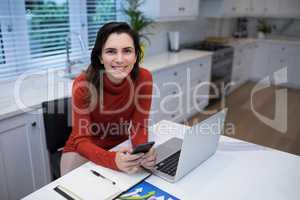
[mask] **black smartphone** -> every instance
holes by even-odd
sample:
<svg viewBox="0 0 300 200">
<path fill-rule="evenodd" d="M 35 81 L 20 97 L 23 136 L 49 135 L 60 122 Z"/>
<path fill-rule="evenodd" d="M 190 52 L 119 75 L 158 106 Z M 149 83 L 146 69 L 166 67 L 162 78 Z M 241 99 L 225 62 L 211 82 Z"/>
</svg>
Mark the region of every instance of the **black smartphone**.
<svg viewBox="0 0 300 200">
<path fill-rule="evenodd" d="M 132 154 L 145 153 L 147 153 L 155 143 L 153 140 L 152 142 L 148 142 L 148 143 L 141 144 L 137 146 L 133 149 Z"/>
</svg>

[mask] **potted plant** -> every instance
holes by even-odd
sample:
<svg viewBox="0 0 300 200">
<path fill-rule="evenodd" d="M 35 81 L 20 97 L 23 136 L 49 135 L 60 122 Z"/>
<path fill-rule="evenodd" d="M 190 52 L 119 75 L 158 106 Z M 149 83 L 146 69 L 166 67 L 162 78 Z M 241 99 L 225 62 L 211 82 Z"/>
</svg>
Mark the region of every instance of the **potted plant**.
<svg viewBox="0 0 300 200">
<path fill-rule="evenodd" d="M 142 61 L 145 51 L 146 41 L 149 45 L 151 40 L 147 37 L 152 33 L 146 32 L 146 30 L 145 29 L 151 25 L 154 21 L 151 19 L 145 16 L 145 14 L 140 10 L 140 6 L 146 1 L 144 0 L 125 0 L 125 4 L 122 5 L 122 11 L 127 17 L 129 21 L 129 23 L 131 27 L 139 36 L 141 40 L 142 57 Z"/>
<path fill-rule="evenodd" d="M 270 34 L 272 32 L 272 28 L 271 25 L 268 25 L 265 19 L 259 19 L 258 22 L 257 28 L 258 34 L 258 38 L 265 38 L 265 36 L 266 34 Z"/>
</svg>

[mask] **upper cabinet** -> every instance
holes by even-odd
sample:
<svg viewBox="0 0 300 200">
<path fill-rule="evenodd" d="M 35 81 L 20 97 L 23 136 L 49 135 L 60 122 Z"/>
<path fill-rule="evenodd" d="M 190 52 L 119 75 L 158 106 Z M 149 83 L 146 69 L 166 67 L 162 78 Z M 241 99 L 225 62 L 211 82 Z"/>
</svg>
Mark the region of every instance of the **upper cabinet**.
<svg viewBox="0 0 300 200">
<path fill-rule="evenodd" d="M 152 0 L 150 1 L 145 1 L 145 3 L 142 8 L 143 12 L 148 16 L 152 18 L 156 21 L 167 21 L 188 20 L 192 20 L 196 18 L 197 18 L 199 11 L 199 0 Z"/>
<path fill-rule="evenodd" d="M 300 18 L 300 0 L 283 0 L 285 1 L 277 0 L 202 0 L 200 7 L 202 15 L 206 17 L 241 17 L 245 16 L 252 17 L 275 17 Z"/>
</svg>

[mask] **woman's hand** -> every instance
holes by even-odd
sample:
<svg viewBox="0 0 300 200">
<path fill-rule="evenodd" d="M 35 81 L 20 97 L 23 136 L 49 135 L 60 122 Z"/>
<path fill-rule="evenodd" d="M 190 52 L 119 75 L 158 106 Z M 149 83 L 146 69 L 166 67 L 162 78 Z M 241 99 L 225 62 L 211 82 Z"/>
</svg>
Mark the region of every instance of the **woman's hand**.
<svg viewBox="0 0 300 200">
<path fill-rule="evenodd" d="M 152 148 L 142 157 L 142 161 L 141 164 L 144 168 L 152 170 L 155 167 L 156 163 L 157 154 L 154 148 Z"/>
<path fill-rule="evenodd" d="M 131 149 L 126 147 L 124 147 L 117 151 L 115 159 L 116 164 L 119 169 L 120 170 L 130 174 L 132 174 L 140 170 L 141 162 L 142 162 L 142 158 L 144 155 L 143 153 L 137 154 L 131 154 Z"/>
</svg>

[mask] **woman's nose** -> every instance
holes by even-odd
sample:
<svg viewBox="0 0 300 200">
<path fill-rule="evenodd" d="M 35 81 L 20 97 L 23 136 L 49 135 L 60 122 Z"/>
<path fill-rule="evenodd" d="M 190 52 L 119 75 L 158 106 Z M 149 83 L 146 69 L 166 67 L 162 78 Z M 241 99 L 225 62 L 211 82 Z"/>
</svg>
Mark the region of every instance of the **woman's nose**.
<svg viewBox="0 0 300 200">
<path fill-rule="evenodd" d="M 121 53 L 117 53 L 116 56 L 115 61 L 119 63 L 122 63 L 124 59 L 123 56 L 123 54 Z"/>
</svg>

